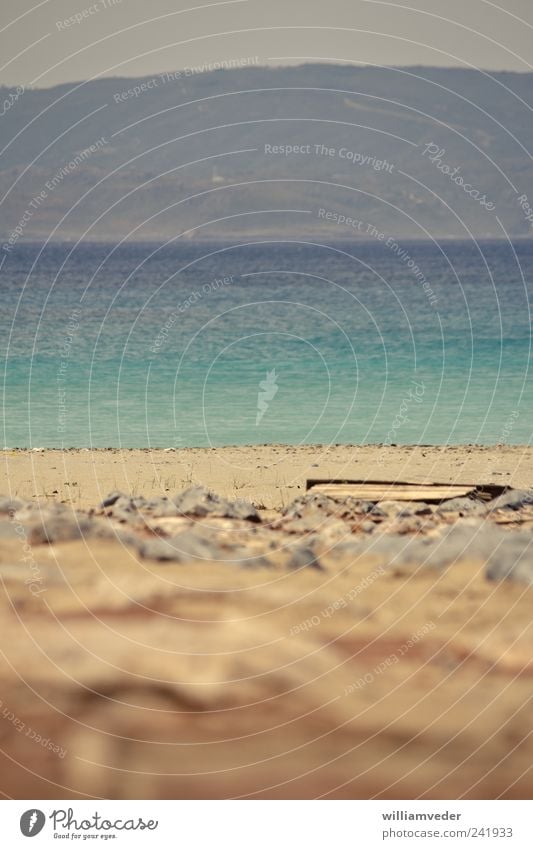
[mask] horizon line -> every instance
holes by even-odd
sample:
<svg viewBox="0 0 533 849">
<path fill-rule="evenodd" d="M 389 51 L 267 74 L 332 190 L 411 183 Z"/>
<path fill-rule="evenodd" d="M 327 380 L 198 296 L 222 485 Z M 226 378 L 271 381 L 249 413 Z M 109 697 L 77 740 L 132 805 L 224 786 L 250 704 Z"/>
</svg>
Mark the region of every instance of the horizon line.
<svg viewBox="0 0 533 849">
<path fill-rule="evenodd" d="M 139 75 L 114 75 L 98 76 L 85 79 L 81 78 L 42 86 L 33 86 L 20 83 L 9 84 L 0 82 L 0 89 L 15 89 L 23 86 L 26 91 L 46 91 L 66 86 L 102 82 L 109 80 L 139 80 L 148 79 L 166 74 L 181 73 L 191 69 L 207 68 L 186 77 L 233 72 L 247 71 L 252 69 L 266 71 L 292 70 L 311 66 L 337 68 L 349 67 L 353 70 L 396 71 L 404 71 L 413 69 L 431 71 L 460 71 L 472 74 L 480 73 L 485 75 L 510 75 L 524 77 L 533 75 L 533 70 L 527 70 L 493 69 L 481 67 L 474 68 L 461 65 L 430 65 L 422 64 L 382 65 L 370 63 L 364 63 L 353 60 L 329 61 L 324 59 L 283 64 L 249 64 L 228 68 L 209 68 L 208 66 L 228 62 L 243 61 L 254 57 L 241 57 L 237 59 L 233 58 L 169 68 Z"/>
</svg>

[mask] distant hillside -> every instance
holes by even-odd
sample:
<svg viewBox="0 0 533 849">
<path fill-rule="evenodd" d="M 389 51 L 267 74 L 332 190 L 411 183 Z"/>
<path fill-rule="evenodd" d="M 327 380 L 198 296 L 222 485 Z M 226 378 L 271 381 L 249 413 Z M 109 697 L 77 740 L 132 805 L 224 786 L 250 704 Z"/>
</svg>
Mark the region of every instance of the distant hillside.
<svg viewBox="0 0 533 849">
<path fill-rule="evenodd" d="M 421 68 L 381 69 L 326 65 L 307 65 L 281 69 L 253 67 L 187 75 L 176 73 L 140 79 L 105 79 L 42 90 L 28 90 L 16 97 L 14 90 L 2 89 L 0 189 L 2 199 L 1 237 L 3 243 L 51 236 L 55 239 L 119 239 L 169 239 L 187 231 L 186 238 L 258 237 L 379 238 L 373 230 L 402 237 L 491 237 L 532 235 L 533 162 L 529 151 L 533 137 L 533 74 L 487 73 L 470 70 Z M 339 215 L 356 221 L 338 224 Z"/>
</svg>

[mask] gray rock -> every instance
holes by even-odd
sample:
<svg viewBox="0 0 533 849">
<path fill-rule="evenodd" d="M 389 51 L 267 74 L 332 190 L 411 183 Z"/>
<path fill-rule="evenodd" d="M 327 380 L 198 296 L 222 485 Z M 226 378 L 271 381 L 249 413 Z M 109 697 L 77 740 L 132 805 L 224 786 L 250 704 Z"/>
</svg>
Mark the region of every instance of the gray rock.
<svg viewBox="0 0 533 849">
<path fill-rule="evenodd" d="M 491 511 L 501 509 L 517 510 L 524 506 L 533 504 L 533 491 L 511 489 L 490 502 L 488 506 Z"/>
<path fill-rule="evenodd" d="M 174 504 L 177 508 L 179 515 L 203 517 L 208 516 L 220 518 L 232 518 L 260 522 L 260 517 L 256 509 L 250 502 L 239 500 L 232 502 L 213 493 L 200 486 L 194 486 L 177 495 L 174 499 Z"/>
<path fill-rule="evenodd" d="M 495 581 L 508 580 L 524 584 L 533 584 L 533 535 L 525 532 L 508 533 L 498 546 L 491 552 L 486 565 L 485 575 L 488 580 Z"/>
<path fill-rule="evenodd" d="M 21 522 L 34 522 L 39 520 L 52 519 L 61 516 L 73 516 L 73 509 L 67 505 L 55 502 L 37 502 L 26 502 L 18 509 L 14 515 L 15 520 Z"/>
<path fill-rule="evenodd" d="M 75 514 L 68 516 L 43 517 L 27 527 L 26 531 L 28 542 L 35 545 L 49 543 L 62 542 L 81 538 L 85 536 L 89 536 L 93 528 L 93 524 L 92 520 L 86 517 Z"/>
<path fill-rule="evenodd" d="M 139 509 L 143 507 L 146 503 L 145 499 L 140 496 L 132 497 L 124 495 L 120 495 L 111 506 L 106 508 L 106 515 L 111 516 L 118 521 L 125 523 L 136 523 L 140 518 L 142 522 L 142 515 L 139 515 Z"/>
<path fill-rule="evenodd" d="M 424 564 L 436 568 L 446 568 L 463 559 L 477 559 L 484 560 L 490 551 L 492 546 L 500 539 L 502 533 L 498 528 L 488 527 L 486 523 L 479 522 L 473 525 L 466 525 L 458 523 L 446 526 L 438 538 L 429 538 L 425 552 Z"/>
<path fill-rule="evenodd" d="M 13 514 L 23 506 L 23 502 L 21 500 L 12 498 L 8 496 L 0 496 L 0 514 Z"/>
<path fill-rule="evenodd" d="M 315 493 L 311 491 L 297 498 L 282 510 L 284 517 L 297 519 L 304 518 L 309 514 L 320 513 L 346 520 L 352 520 L 372 511 L 374 507 L 373 503 L 349 497 L 337 498 L 318 492 Z"/>
<path fill-rule="evenodd" d="M 415 563 L 424 558 L 424 552 L 425 546 L 422 540 L 427 538 L 408 537 L 402 534 L 392 533 L 380 533 L 373 536 L 366 546 L 366 551 L 370 554 L 381 557 L 385 560 L 385 565 L 394 566 L 407 563 Z"/>
<path fill-rule="evenodd" d="M 342 543 L 334 550 L 355 557 L 366 555 L 377 557 L 387 567 L 410 565 L 441 569 L 446 568 L 466 558 L 486 561 L 491 554 L 508 535 L 497 527 L 489 526 L 485 523 L 479 522 L 475 524 L 462 524 L 456 523 L 445 528 L 439 537 L 435 537 L 423 535 L 407 536 L 395 533 L 376 533 L 370 538 L 362 537 Z"/>
<path fill-rule="evenodd" d="M 172 537 L 172 542 L 185 557 L 206 560 L 215 560 L 224 559 L 228 553 L 234 551 L 237 547 L 233 545 L 222 546 L 216 539 L 214 535 L 204 532 L 199 528 L 185 531 Z"/>
<path fill-rule="evenodd" d="M 328 516 L 318 509 L 312 508 L 304 511 L 304 516 L 289 517 L 280 524 L 287 533 L 304 534 L 316 532 L 320 532 L 328 518 Z"/>
<path fill-rule="evenodd" d="M 488 507 L 487 503 L 475 498 L 461 497 L 447 500 L 439 505 L 437 509 L 438 513 L 456 512 L 462 515 L 485 515 L 488 511 Z"/>
<path fill-rule="evenodd" d="M 219 543 L 214 536 L 200 529 L 193 529 L 179 534 L 169 539 L 155 538 L 137 540 L 137 547 L 141 557 L 162 561 L 183 563 L 194 561 L 223 562 L 246 567 L 263 567 L 272 565 L 266 557 L 252 553 L 245 546 Z"/>
<path fill-rule="evenodd" d="M 130 545 L 137 542 L 138 536 L 133 534 L 128 530 L 122 530 L 113 525 L 108 519 L 94 519 L 89 526 L 84 528 L 83 533 L 83 538 L 100 539 L 112 539 L 125 544 Z"/>
<path fill-rule="evenodd" d="M 403 553 L 406 548 L 412 547 L 412 541 L 403 536 L 392 533 L 387 535 L 381 531 L 378 533 L 374 533 L 371 539 L 360 536 L 345 541 L 337 545 L 332 552 L 341 556 L 349 556 L 355 560 L 362 556 L 370 556 L 375 557 L 382 561 L 384 565 L 394 565 L 403 562 Z"/>
<path fill-rule="evenodd" d="M 194 529 L 185 531 L 170 538 L 160 538 L 140 539 L 139 544 L 139 553 L 144 557 L 159 560 L 172 560 L 178 562 L 190 561 L 192 559 L 219 560 L 223 550 L 212 537 L 200 529 Z"/>
<path fill-rule="evenodd" d="M 408 502 L 398 514 L 399 519 L 410 516 L 430 515 L 434 513 L 434 508 L 430 505 L 424 502 Z"/>
<path fill-rule="evenodd" d="M 322 511 L 329 515 L 335 513 L 338 508 L 338 502 L 326 495 L 319 493 L 308 492 L 306 494 L 299 496 L 282 510 L 282 515 L 291 518 L 303 518 L 309 511 L 314 512 Z"/>
<path fill-rule="evenodd" d="M 396 517 L 401 513 L 410 509 L 403 503 L 391 500 L 379 501 L 379 508 L 380 514 L 389 517 Z M 377 513 L 377 509 L 373 509 L 372 512 Z M 412 510 L 407 514 L 412 516 Z"/>
<path fill-rule="evenodd" d="M 172 542 L 172 540 L 160 538 L 138 540 L 137 549 L 142 558 L 154 560 L 161 562 L 185 562 L 186 559 Z"/>
<path fill-rule="evenodd" d="M 332 499 L 335 506 L 334 514 L 342 518 L 350 518 L 371 512 L 374 507 L 374 503 L 367 501 L 354 498 L 350 496 L 342 499 Z"/>
<path fill-rule="evenodd" d="M 494 579 L 499 570 L 510 563 L 509 559 L 516 551 L 518 546 L 524 546 L 524 540 L 533 541 L 533 537 L 525 533 L 510 533 L 484 521 L 475 522 L 472 520 L 467 523 L 458 522 L 447 526 L 439 538 L 418 538 L 419 545 L 424 539 L 425 548 L 420 548 L 415 554 L 423 556 L 425 564 L 437 568 L 445 568 L 464 559 L 479 560 L 488 564 L 492 561 L 493 567 L 487 576 Z"/>
<path fill-rule="evenodd" d="M 301 545 L 292 548 L 290 551 L 290 558 L 287 564 L 288 569 L 298 569 L 310 567 L 315 569 L 322 570 L 324 569 L 317 556 L 311 547 L 306 545 Z"/>
<path fill-rule="evenodd" d="M 272 562 L 266 557 L 264 555 L 252 554 L 245 548 L 241 548 L 230 553 L 223 559 L 227 562 L 244 568 L 268 568 L 272 567 Z"/>
<path fill-rule="evenodd" d="M 137 518 L 139 514 L 150 514 L 153 518 L 174 517 L 181 515 L 180 511 L 172 501 L 165 497 L 154 497 L 150 499 L 146 499 L 142 496 L 128 496 L 119 492 L 115 492 L 108 495 L 101 504 L 102 508 L 106 509 L 107 515 L 112 516 L 118 520 L 127 522 Z"/>
<path fill-rule="evenodd" d="M 119 491 L 114 491 L 106 496 L 101 503 L 100 507 L 105 508 L 113 506 L 120 498 L 126 498 L 127 496 L 123 493 Z"/>
<path fill-rule="evenodd" d="M 243 499 L 239 499 L 233 502 L 227 502 L 233 514 L 226 517 L 256 522 L 260 522 L 261 520 L 260 516 L 253 504 Z"/>
<path fill-rule="evenodd" d="M 176 517 L 180 515 L 180 511 L 173 502 L 166 498 L 163 497 L 152 499 L 145 504 L 145 511 L 155 518 Z"/>
<path fill-rule="evenodd" d="M 414 515 L 409 515 L 403 518 L 401 512 L 392 523 L 389 530 L 389 523 L 386 525 L 382 525 L 383 531 L 392 532 L 403 535 L 408 534 L 415 534 L 417 533 L 427 526 L 427 520 Z"/>
</svg>

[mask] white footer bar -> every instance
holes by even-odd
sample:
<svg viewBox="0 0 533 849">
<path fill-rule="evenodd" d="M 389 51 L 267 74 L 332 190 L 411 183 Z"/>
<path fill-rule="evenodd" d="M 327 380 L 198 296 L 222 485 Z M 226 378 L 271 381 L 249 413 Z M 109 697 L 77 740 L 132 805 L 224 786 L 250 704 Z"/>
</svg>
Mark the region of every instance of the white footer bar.
<svg viewBox="0 0 533 849">
<path fill-rule="evenodd" d="M 69 845 L 128 847 L 186 847 L 190 849 L 335 849 L 372 849 L 376 847 L 444 847 L 484 847 L 518 849 L 532 849 L 533 841 L 530 819 L 532 803 L 528 801 L 268 801 L 35 801 L 6 801 L 0 801 L 1 845 L 7 848 L 22 846 L 43 847 Z"/>
</svg>

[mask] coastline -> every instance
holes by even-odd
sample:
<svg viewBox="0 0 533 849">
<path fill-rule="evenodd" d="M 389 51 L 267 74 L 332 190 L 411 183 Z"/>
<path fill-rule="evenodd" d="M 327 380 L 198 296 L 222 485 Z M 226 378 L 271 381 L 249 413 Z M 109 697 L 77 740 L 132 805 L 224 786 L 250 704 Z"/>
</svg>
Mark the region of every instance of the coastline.
<svg viewBox="0 0 533 849">
<path fill-rule="evenodd" d="M 200 484 L 226 497 L 247 499 L 268 509 L 279 509 L 304 492 L 306 478 L 338 478 L 452 482 L 459 483 L 496 483 L 525 489 L 533 483 L 533 447 L 525 445 L 480 446 L 472 445 L 443 446 L 309 445 L 272 445 L 227 446 L 222 448 L 138 449 L 13 449 L 1 451 L 6 496 L 43 499 L 69 503 L 76 508 L 93 506 L 113 489 L 146 496 L 172 494 L 194 484 Z"/>
</svg>

